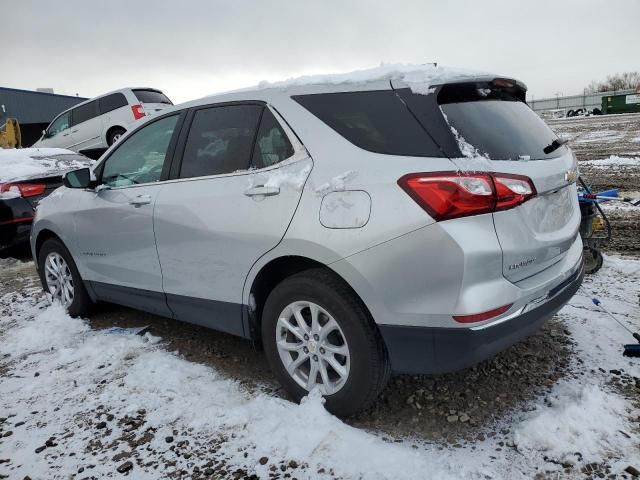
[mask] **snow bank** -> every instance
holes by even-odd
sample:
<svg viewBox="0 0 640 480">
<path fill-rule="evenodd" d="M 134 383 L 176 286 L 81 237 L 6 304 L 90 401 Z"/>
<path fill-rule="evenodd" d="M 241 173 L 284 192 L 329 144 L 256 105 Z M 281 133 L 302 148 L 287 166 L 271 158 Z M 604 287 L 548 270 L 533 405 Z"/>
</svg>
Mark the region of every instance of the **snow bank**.
<svg viewBox="0 0 640 480">
<path fill-rule="evenodd" d="M 0 183 L 20 179 L 41 175 L 45 175 L 88 166 L 92 163 L 89 159 L 69 150 L 58 148 L 24 148 L 22 149 L 0 149 Z"/>
</svg>

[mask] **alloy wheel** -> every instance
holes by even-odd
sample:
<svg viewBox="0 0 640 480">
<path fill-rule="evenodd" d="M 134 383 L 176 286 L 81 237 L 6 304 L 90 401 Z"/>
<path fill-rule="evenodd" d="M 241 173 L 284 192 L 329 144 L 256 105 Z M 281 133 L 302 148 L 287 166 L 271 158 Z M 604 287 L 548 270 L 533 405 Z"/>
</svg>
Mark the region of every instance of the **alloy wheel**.
<svg viewBox="0 0 640 480">
<path fill-rule="evenodd" d="M 70 269 L 67 263 L 59 253 L 55 252 L 51 252 L 47 256 L 44 263 L 45 277 L 47 287 L 54 300 L 59 301 L 66 309 L 73 303 L 74 293 L 73 277 Z"/>
<path fill-rule="evenodd" d="M 323 395 L 331 395 L 340 390 L 348 379 L 350 367 L 350 353 L 346 338 L 337 321 L 321 306 L 309 301 L 298 301 L 290 304 L 279 315 L 276 328 L 276 344 L 279 355 L 285 369 L 298 385 L 308 391 L 317 387 Z"/>
</svg>

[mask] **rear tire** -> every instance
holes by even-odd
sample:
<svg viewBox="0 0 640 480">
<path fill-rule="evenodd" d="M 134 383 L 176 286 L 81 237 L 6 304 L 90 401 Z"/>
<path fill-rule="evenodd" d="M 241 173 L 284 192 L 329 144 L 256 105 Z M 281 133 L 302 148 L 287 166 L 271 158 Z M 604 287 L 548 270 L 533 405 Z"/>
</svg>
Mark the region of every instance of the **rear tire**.
<svg viewBox="0 0 640 480">
<path fill-rule="evenodd" d="M 108 135 L 107 140 L 108 146 L 111 146 L 118 141 L 120 137 L 126 133 L 126 130 L 123 128 L 119 128 L 119 127 L 111 130 Z"/>
<path fill-rule="evenodd" d="M 272 370 L 287 392 L 295 401 L 299 401 L 309 393 L 308 385 L 319 389 L 325 398 L 327 410 L 339 416 L 348 416 L 362 410 L 372 403 L 386 385 L 391 373 L 387 352 L 379 332 L 364 305 L 347 284 L 334 274 L 324 269 L 311 269 L 289 277 L 276 286 L 267 298 L 262 314 L 262 338 L 264 349 Z M 310 382 L 311 373 L 315 372 L 314 382 Z"/>
<path fill-rule="evenodd" d="M 56 238 L 50 238 L 44 242 L 38 254 L 38 263 L 39 273 L 44 291 L 50 294 L 66 308 L 69 314 L 74 317 L 89 313 L 93 304 L 87 292 L 81 277 L 71 255 L 61 241 Z"/>
</svg>

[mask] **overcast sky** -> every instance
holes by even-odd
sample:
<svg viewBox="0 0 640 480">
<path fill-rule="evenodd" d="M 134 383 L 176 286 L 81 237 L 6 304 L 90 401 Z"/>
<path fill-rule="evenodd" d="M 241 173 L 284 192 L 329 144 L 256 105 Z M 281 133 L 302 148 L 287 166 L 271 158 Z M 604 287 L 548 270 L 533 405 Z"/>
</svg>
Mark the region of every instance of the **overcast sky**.
<svg viewBox="0 0 640 480">
<path fill-rule="evenodd" d="M 90 97 L 125 86 L 147 86 L 161 89 L 177 103 L 221 91 L 254 85 L 262 80 L 279 80 L 304 74 L 343 72 L 390 63 L 425 63 L 429 62 L 494 72 L 524 80 L 534 98 L 581 92 L 590 81 L 603 79 L 609 74 L 640 69 L 640 0 L 529 0 L 353 1 L 293 0 L 289 1 L 195 0 L 111 0 L 107 2 L 87 0 L 42 1 L 20 0 L 4 4 L 2 27 L 3 50 L 0 59 L 0 86 L 28 89 L 51 86 L 56 92 Z"/>
</svg>

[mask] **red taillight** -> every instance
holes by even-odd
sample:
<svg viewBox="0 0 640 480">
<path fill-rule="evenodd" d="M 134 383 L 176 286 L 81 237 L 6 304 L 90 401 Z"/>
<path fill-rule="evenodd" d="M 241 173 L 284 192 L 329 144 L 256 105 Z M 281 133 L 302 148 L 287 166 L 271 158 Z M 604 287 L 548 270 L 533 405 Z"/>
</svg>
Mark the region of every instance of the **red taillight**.
<svg viewBox="0 0 640 480">
<path fill-rule="evenodd" d="M 535 195 L 535 188 L 529 178 L 517 175 L 502 174 L 449 172 L 412 173 L 404 176 L 398 180 L 398 184 L 408 194 L 431 216 L 438 221 L 492 212 L 512 208 L 524 202 Z"/>
<path fill-rule="evenodd" d="M 137 120 L 144 117 L 145 113 L 141 104 L 136 104 L 131 106 L 132 111 L 135 119 Z"/>
<path fill-rule="evenodd" d="M 457 322 L 464 323 L 472 323 L 487 320 L 502 314 L 509 310 L 513 304 L 509 304 L 484 312 L 475 314 L 467 315 L 454 315 L 453 317 Z"/>
<path fill-rule="evenodd" d="M 4 184 L 0 184 L 0 193 L 7 193 L 13 190 L 18 190 L 20 196 L 25 197 L 29 197 L 41 195 L 45 192 L 46 188 L 46 184 L 17 184 L 8 183 Z"/>
</svg>

